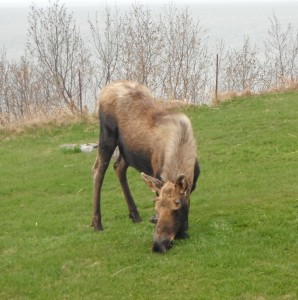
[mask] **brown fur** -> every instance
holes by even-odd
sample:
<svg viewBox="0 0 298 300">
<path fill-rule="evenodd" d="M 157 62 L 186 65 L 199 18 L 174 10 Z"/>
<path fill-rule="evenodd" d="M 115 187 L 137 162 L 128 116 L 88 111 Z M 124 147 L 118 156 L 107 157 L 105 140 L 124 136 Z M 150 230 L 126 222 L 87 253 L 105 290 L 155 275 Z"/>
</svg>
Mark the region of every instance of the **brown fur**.
<svg viewBox="0 0 298 300">
<path fill-rule="evenodd" d="M 196 144 L 194 139 L 191 125 L 189 120 L 184 114 L 170 112 L 165 110 L 162 104 L 156 103 L 147 87 L 139 83 L 126 81 L 118 81 L 105 87 L 100 96 L 99 105 L 99 109 L 106 114 L 113 116 L 122 132 L 125 132 L 125 144 L 136 150 L 153 153 L 153 170 L 157 172 L 162 164 L 164 167 L 160 178 L 164 181 L 169 180 L 174 181 L 178 175 L 187 174 L 190 185 L 192 184 L 193 176 L 193 167 L 196 157 Z"/>
<path fill-rule="evenodd" d="M 147 185 L 151 178 L 156 178 L 159 182 L 172 184 L 172 188 L 177 190 L 177 178 L 183 174 L 188 185 L 183 194 L 188 207 L 189 205 L 189 197 L 199 174 L 195 174 L 196 156 L 196 145 L 190 121 L 184 114 L 165 110 L 163 106 L 155 101 L 148 88 L 139 83 L 126 81 L 117 81 L 105 87 L 102 91 L 99 98 L 99 109 L 101 132 L 98 156 L 94 166 L 94 212 L 93 223 L 95 229 L 102 230 L 100 211 L 100 191 L 105 171 L 115 147 L 119 146 L 120 154 L 114 167 L 118 176 L 127 202 L 131 217 L 135 221 L 141 221 L 129 189 L 126 178 L 126 169 L 130 165 L 142 172 L 149 171 Z M 176 197 L 168 197 L 172 201 Z M 162 214 L 157 211 L 160 219 Z M 169 210 L 164 215 L 171 214 Z M 158 231 L 161 226 L 156 226 Z M 157 191 L 155 186 L 153 190 Z M 164 190 L 161 194 L 165 194 Z"/>
</svg>

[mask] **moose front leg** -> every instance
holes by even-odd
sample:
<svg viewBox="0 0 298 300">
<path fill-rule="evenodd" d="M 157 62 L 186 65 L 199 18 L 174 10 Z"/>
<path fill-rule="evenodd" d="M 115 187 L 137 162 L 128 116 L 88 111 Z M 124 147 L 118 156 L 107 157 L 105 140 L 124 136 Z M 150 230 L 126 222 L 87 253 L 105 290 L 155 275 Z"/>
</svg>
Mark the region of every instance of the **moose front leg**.
<svg viewBox="0 0 298 300">
<path fill-rule="evenodd" d="M 120 154 L 117 160 L 114 164 L 114 169 L 120 182 L 123 193 L 128 207 L 129 212 L 129 216 L 135 223 L 143 221 L 139 215 L 137 208 L 130 191 L 127 180 L 126 173 L 128 166 L 128 165 L 124 159 L 121 154 Z"/>
</svg>

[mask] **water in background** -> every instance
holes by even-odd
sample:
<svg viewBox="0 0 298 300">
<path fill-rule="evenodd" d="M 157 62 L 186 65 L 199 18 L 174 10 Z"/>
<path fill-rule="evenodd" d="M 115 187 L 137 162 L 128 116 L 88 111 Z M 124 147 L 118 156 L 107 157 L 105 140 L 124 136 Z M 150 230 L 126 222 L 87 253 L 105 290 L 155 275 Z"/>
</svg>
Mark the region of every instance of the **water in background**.
<svg viewBox="0 0 298 300">
<path fill-rule="evenodd" d="M 223 39 L 228 47 L 235 48 L 239 48 L 243 43 L 244 36 L 249 36 L 252 42 L 256 44 L 261 51 L 264 47 L 264 42 L 270 25 L 269 18 L 275 13 L 284 28 L 290 23 L 298 30 L 298 1 L 294 2 L 282 2 L 239 3 L 219 4 L 204 3 L 188 5 L 194 17 L 199 17 L 202 27 L 207 29 L 207 34 L 211 45 L 214 45 L 216 41 Z M 0 51 L 4 46 L 7 51 L 7 57 L 12 60 L 17 60 L 25 53 L 26 37 L 28 26 L 27 17 L 29 8 L 20 7 L 0 7 Z M 77 23 L 80 27 L 80 31 L 87 41 L 90 39 L 90 32 L 88 22 L 89 17 L 94 21 L 95 12 L 101 13 L 104 7 L 100 5 L 96 7 L 91 6 L 71 7 L 67 7 L 69 12 L 73 12 Z M 159 5 L 149 6 L 153 14 L 160 12 L 163 6 Z M 127 10 L 130 6 L 117 6 L 122 10 Z"/>
</svg>

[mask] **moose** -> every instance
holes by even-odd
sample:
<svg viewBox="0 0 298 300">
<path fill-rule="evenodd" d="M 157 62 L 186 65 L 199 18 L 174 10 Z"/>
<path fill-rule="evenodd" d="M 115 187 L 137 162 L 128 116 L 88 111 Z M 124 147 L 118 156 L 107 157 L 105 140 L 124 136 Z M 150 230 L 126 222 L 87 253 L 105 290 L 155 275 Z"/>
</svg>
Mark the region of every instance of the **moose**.
<svg viewBox="0 0 298 300">
<path fill-rule="evenodd" d="M 163 253 L 172 247 L 175 238 L 188 238 L 188 216 L 190 204 L 190 195 L 195 188 L 200 171 L 197 156 L 197 148 L 190 121 L 184 114 L 167 109 L 155 100 L 147 87 L 140 83 L 128 81 L 115 81 L 104 87 L 101 91 L 99 98 L 99 121 L 100 131 L 98 153 L 93 168 L 93 214 L 92 225 L 96 231 L 103 231 L 100 206 L 102 185 L 104 177 L 114 151 L 118 147 L 119 155 L 114 164 L 114 169 L 119 180 L 129 211 L 129 217 L 135 222 L 141 222 L 141 218 L 129 188 L 126 173 L 129 166 L 141 172 L 141 176 L 148 187 L 156 194 L 155 203 L 155 216 L 150 220 L 156 224 L 153 242 L 152 251 Z"/>
</svg>

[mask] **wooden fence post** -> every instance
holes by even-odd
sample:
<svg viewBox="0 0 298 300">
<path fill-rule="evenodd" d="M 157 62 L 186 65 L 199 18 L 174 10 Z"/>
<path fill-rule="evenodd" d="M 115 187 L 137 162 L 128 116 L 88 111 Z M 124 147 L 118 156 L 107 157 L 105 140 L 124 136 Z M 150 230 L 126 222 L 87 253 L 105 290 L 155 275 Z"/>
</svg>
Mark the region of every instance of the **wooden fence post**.
<svg viewBox="0 0 298 300">
<path fill-rule="evenodd" d="M 79 98 L 80 112 L 82 115 L 82 88 L 81 75 L 80 68 L 78 71 L 79 88 Z"/>
<path fill-rule="evenodd" d="M 215 103 L 217 103 L 218 99 L 218 85 L 219 69 L 219 56 L 217 53 L 216 58 L 216 76 L 215 91 Z"/>
</svg>

